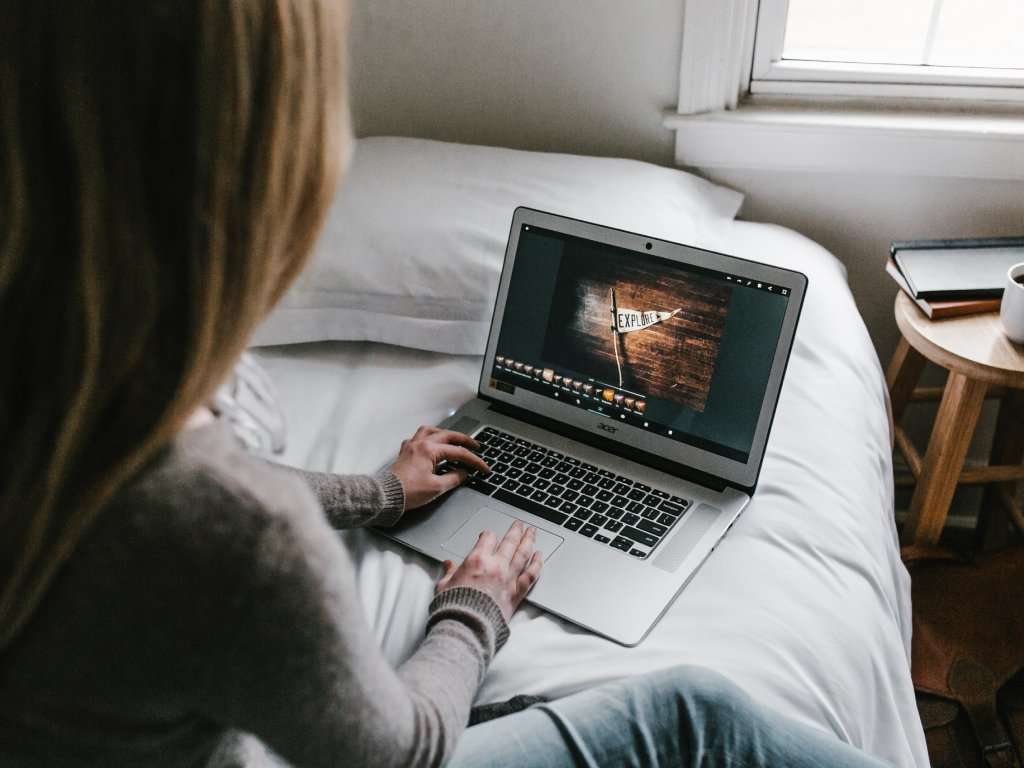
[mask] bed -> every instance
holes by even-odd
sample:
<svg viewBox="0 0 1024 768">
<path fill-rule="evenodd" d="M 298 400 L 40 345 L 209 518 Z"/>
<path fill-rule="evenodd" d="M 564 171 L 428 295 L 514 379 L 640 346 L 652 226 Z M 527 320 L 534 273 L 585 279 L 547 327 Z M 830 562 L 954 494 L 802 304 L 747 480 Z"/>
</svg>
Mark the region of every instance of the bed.
<svg viewBox="0 0 1024 768">
<path fill-rule="evenodd" d="M 713 207 L 696 213 L 684 235 L 689 243 L 794 269 L 807 273 L 810 284 L 755 497 L 732 531 L 639 647 L 625 649 L 527 605 L 514 616 L 510 641 L 495 660 L 480 691 L 477 703 L 499 701 L 521 693 L 560 697 L 605 681 L 682 663 L 702 665 L 724 673 L 766 705 L 838 736 L 899 767 L 929 765 L 909 672 L 910 618 L 909 578 L 900 560 L 894 524 L 890 437 L 882 372 L 837 260 L 816 244 L 785 228 L 734 220 L 739 196 L 707 186 L 694 194 L 715 198 Z M 279 460 L 306 468 L 350 473 L 376 471 L 419 424 L 435 423 L 475 393 L 482 348 L 478 325 L 490 318 L 485 301 L 476 324 L 464 305 L 447 318 L 434 301 L 423 309 L 429 332 L 418 337 L 415 313 L 367 283 L 366 295 L 325 300 L 329 310 L 359 308 L 364 321 L 345 324 L 309 317 L 274 319 L 258 335 L 254 353 L 275 383 L 288 426 L 287 447 Z M 439 566 L 367 530 L 341 534 L 356 559 L 360 595 L 385 655 L 398 664 L 420 641 Z M 309 310 L 344 270 L 324 273 L 323 242 L 312 267 L 282 309 Z M 378 182 L 386 173 L 359 171 L 360 148 L 352 175 L 357 195 L 360 173 Z M 364 318 L 386 306 L 402 317 L 383 331 L 394 318 Z M 328 223 L 326 241 L 345 226 Z M 480 187 L 456 181 L 478 197 Z M 422 236 L 417 247 L 429 249 L 429 236 Z M 410 183 L 413 199 L 425 191 Z"/>
</svg>

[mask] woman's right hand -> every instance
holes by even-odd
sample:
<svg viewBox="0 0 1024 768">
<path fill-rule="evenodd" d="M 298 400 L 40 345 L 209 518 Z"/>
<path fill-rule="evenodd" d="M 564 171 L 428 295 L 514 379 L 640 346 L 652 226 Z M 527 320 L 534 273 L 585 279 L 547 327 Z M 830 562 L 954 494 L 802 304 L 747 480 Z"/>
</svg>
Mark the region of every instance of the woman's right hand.
<svg viewBox="0 0 1024 768">
<path fill-rule="evenodd" d="M 528 527 L 518 520 L 509 528 L 499 544 L 494 533 L 490 531 L 482 531 L 474 547 L 458 567 L 450 559 L 443 562 L 444 572 L 436 587 L 436 592 L 459 586 L 471 587 L 486 592 L 497 604 L 507 622 L 536 582 L 542 567 L 542 557 L 535 550 L 536 528 Z"/>
</svg>

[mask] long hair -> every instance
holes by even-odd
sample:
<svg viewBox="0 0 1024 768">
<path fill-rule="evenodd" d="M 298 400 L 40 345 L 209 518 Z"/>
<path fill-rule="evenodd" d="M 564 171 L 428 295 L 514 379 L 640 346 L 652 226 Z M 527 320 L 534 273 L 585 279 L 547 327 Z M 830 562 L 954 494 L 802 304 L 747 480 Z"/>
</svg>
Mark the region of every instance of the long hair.
<svg viewBox="0 0 1024 768">
<path fill-rule="evenodd" d="M 31 615 L 52 579 L 110 497 L 153 458 L 225 377 L 253 330 L 305 263 L 333 192 L 349 137 L 344 65 L 347 12 L 341 0 L 0 0 L 0 504 L 0 649 L 10 644 Z"/>
</svg>

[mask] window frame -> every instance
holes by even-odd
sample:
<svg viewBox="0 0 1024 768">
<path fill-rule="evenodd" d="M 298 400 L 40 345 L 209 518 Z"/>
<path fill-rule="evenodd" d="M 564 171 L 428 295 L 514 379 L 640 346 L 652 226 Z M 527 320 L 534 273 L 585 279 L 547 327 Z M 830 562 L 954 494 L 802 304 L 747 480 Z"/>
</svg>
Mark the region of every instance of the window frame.
<svg viewBox="0 0 1024 768">
<path fill-rule="evenodd" d="M 746 90 L 752 96 L 786 96 L 816 98 L 842 97 L 955 100 L 961 102 L 987 102 L 1024 103 L 1024 70 L 938 66 L 855 63 L 782 59 L 782 55 L 789 2 L 785 0 L 758 0 L 756 32 L 753 36 L 753 50 L 744 54 L 751 56 L 750 78 Z"/>
</svg>

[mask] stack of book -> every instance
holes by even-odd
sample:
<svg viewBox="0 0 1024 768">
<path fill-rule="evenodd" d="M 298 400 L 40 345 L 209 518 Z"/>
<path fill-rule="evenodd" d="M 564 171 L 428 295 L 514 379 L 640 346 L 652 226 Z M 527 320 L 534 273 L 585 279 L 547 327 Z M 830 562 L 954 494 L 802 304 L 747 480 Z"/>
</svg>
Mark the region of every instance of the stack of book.
<svg viewBox="0 0 1024 768">
<path fill-rule="evenodd" d="M 898 241 L 892 243 L 885 270 L 931 320 L 998 310 L 1006 280 L 1007 271 L 1013 265 L 1024 261 L 1024 237 L 973 239 Z"/>
</svg>

